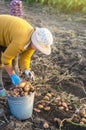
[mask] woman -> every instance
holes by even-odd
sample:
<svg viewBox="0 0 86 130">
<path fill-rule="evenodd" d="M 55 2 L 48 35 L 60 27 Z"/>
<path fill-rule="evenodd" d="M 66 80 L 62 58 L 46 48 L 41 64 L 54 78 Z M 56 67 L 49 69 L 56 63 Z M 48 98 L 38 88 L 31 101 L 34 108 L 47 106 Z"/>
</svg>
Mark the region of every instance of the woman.
<svg viewBox="0 0 86 130">
<path fill-rule="evenodd" d="M 33 29 L 35 28 L 28 23 L 28 22 L 21 18 L 15 16 L 7 15 L 0 15 L 0 44 L 1 62 L 4 66 L 5 69 L 9 75 L 11 79 L 14 86 L 15 86 L 21 83 L 21 79 L 20 78 L 16 73 L 13 67 L 12 62 L 18 54 L 20 54 L 19 63 L 21 71 L 25 73 L 25 74 L 29 76 L 30 75 L 32 79 L 33 77 L 33 73 L 31 72 L 30 63 L 31 58 L 35 51 L 38 50 L 47 55 L 49 55 L 51 52 L 51 46 L 53 43 L 53 38 L 51 32 L 46 28 L 39 28 Z M 1 72 L 0 73 L 1 76 L 0 81 L 0 96 L 4 96 L 6 95 L 5 90 L 3 86 L 2 77 L 2 69 L 0 69 Z M 4 51 L 3 53 L 1 52 Z"/>
</svg>

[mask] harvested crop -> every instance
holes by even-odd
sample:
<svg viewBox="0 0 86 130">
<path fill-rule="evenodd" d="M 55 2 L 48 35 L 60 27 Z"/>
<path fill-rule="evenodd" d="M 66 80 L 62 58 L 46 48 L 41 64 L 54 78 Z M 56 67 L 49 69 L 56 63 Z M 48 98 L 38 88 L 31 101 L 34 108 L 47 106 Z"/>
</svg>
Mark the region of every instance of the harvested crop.
<svg viewBox="0 0 86 130">
<path fill-rule="evenodd" d="M 79 113 L 81 117 L 82 116 L 83 116 L 83 118 L 86 113 L 85 109 L 80 109 Z"/>
<path fill-rule="evenodd" d="M 82 122 L 86 123 L 86 118 L 82 118 L 81 121 Z"/>
<path fill-rule="evenodd" d="M 59 108 L 59 110 L 64 110 L 64 108 L 65 107 L 61 106 L 57 108 Z"/>
<path fill-rule="evenodd" d="M 25 92 L 29 92 L 30 90 L 30 86 L 27 84 L 29 83 L 27 83 L 24 88 L 23 88 Z"/>
<path fill-rule="evenodd" d="M 49 111 L 50 110 L 50 106 L 48 106 L 44 107 L 45 112 L 46 111 Z"/>
<path fill-rule="evenodd" d="M 59 126 L 61 122 L 61 119 L 59 118 L 54 118 L 54 122 L 56 122 Z"/>
<path fill-rule="evenodd" d="M 69 108 L 65 108 L 66 113 L 68 110 L 69 112 Z"/>
<path fill-rule="evenodd" d="M 84 125 L 84 122 L 80 122 L 81 125 Z"/>
<path fill-rule="evenodd" d="M 52 96 L 52 94 L 51 93 L 47 93 L 46 96 L 48 96 L 50 99 Z"/>
<path fill-rule="evenodd" d="M 62 106 L 66 108 L 68 108 L 68 106 L 66 102 L 62 102 Z"/>
<path fill-rule="evenodd" d="M 43 109 L 45 107 L 43 105 L 39 104 L 38 107 L 39 109 Z"/>
<path fill-rule="evenodd" d="M 45 95 L 44 100 L 49 100 L 49 98 L 50 97 L 46 96 Z"/>
<path fill-rule="evenodd" d="M 27 82 L 22 82 L 17 86 L 20 88 L 24 88 Z"/>
<path fill-rule="evenodd" d="M 43 126 L 46 130 L 47 129 L 49 128 L 49 124 L 46 122 L 44 122 Z"/>
<path fill-rule="evenodd" d="M 35 89 L 34 88 L 29 82 L 25 81 L 24 81 L 16 87 L 15 88 L 11 88 L 8 92 L 8 96 L 17 97 L 27 96 L 28 95 L 32 93 L 32 91 L 33 93 Z M 33 89 L 32 90 L 32 88 L 33 88 Z"/>
<path fill-rule="evenodd" d="M 41 111 L 40 109 L 34 108 L 33 110 L 38 113 L 42 112 Z"/>
</svg>

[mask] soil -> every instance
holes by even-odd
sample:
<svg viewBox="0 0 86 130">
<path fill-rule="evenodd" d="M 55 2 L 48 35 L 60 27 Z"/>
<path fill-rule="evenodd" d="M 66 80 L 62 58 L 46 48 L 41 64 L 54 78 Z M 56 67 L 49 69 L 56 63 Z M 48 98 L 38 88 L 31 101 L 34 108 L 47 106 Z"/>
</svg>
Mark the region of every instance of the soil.
<svg viewBox="0 0 86 130">
<path fill-rule="evenodd" d="M 70 118 L 74 112 L 75 108 L 75 103 L 74 105 L 74 109 L 71 110 L 67 112 L 62 110 L 62 111 L 58 109 L 57 104 L 53 103 L 52 98 L 49 104 L 50 108 L 52 108 L 48 111 L 42 110 L 40 112 L 37 106 L 43 100 L 44 96 L 48 93 L 53 93 L 53 99 L 54 99 L 59 95 L 64 96 L 67 100 L 70 95 L 74 98 L 73 101 L 84 101 L 84 103 L 86 103 L 85 99 L 86 95 L 86 46 L 86 16 L 85 14 L 75 13 L 67 14 L 59 12 L 58 9 L 54 9 L 45 5 L 37 4 L 39 3 L 27 4 L 23 3 L 23 10 L 24 14 L 23 17 L 35 27 L 46 27 L 50 29 L 53 35 L 54 39 L 54 43 L 52 47 L 52 51 L 51 55 L 47 56 L 46 56 L 40 53 L 42 52 L 37 52 L 33 55 L 31 63 L 31 67 L 32 69 L 35 73 L 36 77 L 36 81 L 32 82 L 36 89 L 36 93 L 32 118 L 28 119 L 24 121 L 20 121 L 11 115 L 6 99 L 1 98 L 0 102 L 0 106 L 4 108 L 6 115 L 10 122 L 10 123 L 7 127 L 3 127 L 3 130 L 56 130 L 86 130 L 86 127 L 73 125 L 70 123 L 64 122 L 63 128 L 59 127 L 59 123 L 54 121 L 54 118 L 58 118 L 62 120 L 66 118 Z M 9 6 L 10 8 L 9 2 L 0 2 L 0 14 L 9 14 Z M 4 69 L 3 74 L 4 85 L 7 90 L 11 85 L 11 82 Z M 43 125 L 45 121 L 49 124 L 49 128 L 44 128 Z M 76 105 L 81 105 L 80 102 Z"/>
</svg>

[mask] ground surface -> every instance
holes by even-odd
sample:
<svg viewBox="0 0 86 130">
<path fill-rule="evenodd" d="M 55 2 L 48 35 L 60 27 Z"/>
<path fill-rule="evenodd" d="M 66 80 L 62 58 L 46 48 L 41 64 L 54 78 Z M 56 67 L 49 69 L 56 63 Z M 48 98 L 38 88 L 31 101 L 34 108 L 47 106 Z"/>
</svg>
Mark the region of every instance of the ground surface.
<svg viewBox="0 0 86 130">
<path fill-rule="evenodd" d="M 74 14 L 67 14 L 59 13 L 59 11 L 39 4 L 28 4 L 28 8 L 24 3 L 23 5 L 24 9 L 24 18 L 28 20 L 32 25 L 40 27 L 44 26 L 49 28 L 53 34 L 54 38 L 54 44 L 52 47 L 52 52 L 50 56 L 46 56 L 40 53 L 41 52 L 36 52 L 34 56 L 32 58 L 31 67 L 32 69 L 35 73 L 37 78 L 35 82 L 31 83 L 36 87 L 36 91 L 37 93 L 35 97 L 34 109 L 38 107 L 37 106 L 42 100 L 46 94 L 47 93 L 53 93 L 53 98 L 49 101 L 48 105 L 51 109 L 49 111 L 41 110 L 41 112 L 38 111 L 38 109 L 33 111 L 33 115 L 31 119 L 21 122 L 11 116 L 9 116 L 9 110 L 6 104 L 0 106 L 5 107 L 6 105 L 5 110 L 6 108 L 8 118 L 11 120 L 9 127 L 2 129 L 9 130 L 44 130 L 43 126 L 44 122 L 48 122 L 49 126 L 48 130 L 58 130 L 58 123 L 54 122 L 54 118 L 58 118 L 62 119 L 71 117 L 71 116 L 74 111 L 74 109 L 70 111 L 62 111 L 58 110 L 57 104 L 53 103 L 54 99 L 59 95 L 64 96 L 62 97 L 68 99 L 68 96 L 73 94 L 75 96 L 73 97 L 75 101 L 82 99 L 86 97 L 86 90 L 85 92 L 86 86 L 86 35 L 86 15 L 77 13 L 78 14 L 72 13 Z M 4 2 L 0 2 L 0 14 L 8 14 L 9 12 L 9 3 Z M 77 128 L 73 126 L 69 127 L 64 127 L 64 130 L 77 130 L 86 129 L 86 128 L 78 127 Z M 6 77 L 4 73 L 3 77 L 5 86 L 10 86 L 10 82 Z M 2 98 L 1 101 L 3 100 Z"/>
</svg>

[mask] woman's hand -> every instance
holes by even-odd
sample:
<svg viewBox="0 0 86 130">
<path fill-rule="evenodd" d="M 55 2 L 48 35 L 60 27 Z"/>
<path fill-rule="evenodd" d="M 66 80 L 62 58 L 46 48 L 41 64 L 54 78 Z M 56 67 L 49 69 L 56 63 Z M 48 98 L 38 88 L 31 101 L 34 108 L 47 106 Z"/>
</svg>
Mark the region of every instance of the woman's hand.
<svg viewBox="0 0 86 130">
<path fill-rule="evenodd" d="M 21 79 L 20 78 L 15 72 L 15 70 L 14 70 L 12 65 L 5 65 L 5 68 L 11 79 L 14 86 L 19 85 L 21 83 Z"/>
<path fill-rule="evenodd" d="M 21 83 L 21 79 L 20 78 L 17 74 L 14 74 L 10 76 L 10 77 L 12 81 L 13 85 L 15 85 L 15 86 L 20 84 Z"/>
<path fill-rule="evenodd" d="M 35 77 L 34 72 L 26 69 L 24 72 L 27 78 L 33 81 L 35 81 Z"/>
</svg>

